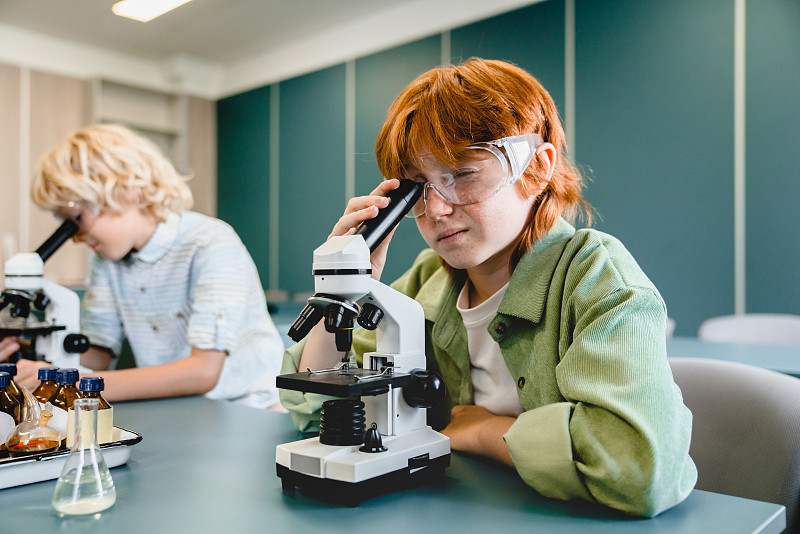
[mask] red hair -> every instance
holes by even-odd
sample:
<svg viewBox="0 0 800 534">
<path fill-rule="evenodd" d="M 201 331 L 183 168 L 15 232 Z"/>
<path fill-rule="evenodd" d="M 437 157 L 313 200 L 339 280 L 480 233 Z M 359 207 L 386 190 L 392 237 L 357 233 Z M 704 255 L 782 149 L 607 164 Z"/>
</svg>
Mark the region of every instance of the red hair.
<svg viewBox="0 0 800 534">
<path fill-rule="evenodd" d="M 516 240 L 511 269 L 537 240 L 546 235 L 561 215 L 570 216 L 582 210 L 589 221 L 591 217 L 589 205 L 581 198 L 583 179 L 576 167 L 565 158 L 566 140 L 556 107 L 550 95 L 534 77 L 522 69 L 502 61 L 473 58 L 460 65 L 436 68 L 421 75 L 401 92 L 391 106 L 376 142 L 376 156 L 379 167 L 385 178 L 402 178 L 422 151 L 430 152 L 444 164 L 454 165 L 466 147 L 477 142 L 486 142 L 513 135 L 536 133 L 555 147 L 557 155 L 556 164 L 550 180 L 539 195 L 532 209 L 525 227 Z M 518 183 L 523 194 L 529 196 L 545 184 L 547 168 L 539 158 L 534 158 Z"/>
</svg>

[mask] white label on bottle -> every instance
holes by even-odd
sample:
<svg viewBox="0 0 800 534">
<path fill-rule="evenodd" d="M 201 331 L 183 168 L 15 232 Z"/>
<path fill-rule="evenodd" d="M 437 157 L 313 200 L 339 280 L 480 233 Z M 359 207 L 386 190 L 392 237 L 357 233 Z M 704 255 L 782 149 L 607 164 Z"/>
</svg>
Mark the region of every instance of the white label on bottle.
<svg viewBox="0 0 800 534">
<path fill-rule="evenodd" d="M 14 418 L 10 415 L 4 412 L 0 412 L 0 439 L 2 442 L 4 444 L 13 432 L 16 425 Z"/>
<path fill-rule="evenodd" d="M 113 423 L 113 407 L 106 409 L 98 410 L 98 419 L 97 432 L 98 444 L 108 443 L 113 441 L 112 435 Z"/>
<path fill-rule="evenodd" d="M 53 406 L 53 416 L 47 425 L 58 431 L 62 440 L 67 436 L 67 428 L 68 418 L 67 411 L 62 408 Z"/>
<path fill-rule="evenodd" d="M 113 416 L 113 407 L 108 409 L 98 410 L 97 433 L 97 443 L 100 444 L 112 442 Z M 67 435 L 66 446 L 71 449 L 74 443 L 75 416 L 75 412 L 74 408 L 70 408 L 67 415 Z M 89 416 L 83 418 L 81 432 L 88 432 L 85 429 L 89 427 L 91 419 Z"/>
</svg>

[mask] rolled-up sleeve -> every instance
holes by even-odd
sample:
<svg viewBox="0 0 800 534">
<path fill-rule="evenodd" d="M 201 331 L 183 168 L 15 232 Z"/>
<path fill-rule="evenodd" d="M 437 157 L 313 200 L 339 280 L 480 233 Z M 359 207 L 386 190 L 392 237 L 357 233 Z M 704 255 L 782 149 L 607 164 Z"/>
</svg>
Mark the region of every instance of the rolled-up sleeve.
<svg viewBox="0 0 800 534">
<path fill-rule="evenodd" d="M 303 432 L 319 432 L 319 420 L 323 402 L 337 398 L 320 394 L 283 389 L 279 389 L 280 402 L 289 412 L 297 428 Z M 299 362 L 305 343 L 305 339 L 289 348 L 285 351 L 280 374 L 291 374 L 299 372 Z"/>
<path fill-rule="evenodd" d="M 570 321 L 571 342 L 563 344 L 566 348 L 556 369 L 556 381 L 565 401 L 536 408 L 521 415 L 504 438 L 520 475 L 529 485 L 544 495 L 563 499 L 580 498 L 594 501 L 636 515 L 653 516 L 683 500 L 695 484 L 696 471 L 688 453 L 691 429 L 691 414 L 683 404 L 680 392 L 672 380 L 665 353 L 663 330 L 666 312 L 660 297 L 648 288 L 629 287 L 617 290 L 600 299 L 587 294 L 584 300 L 579 287 L 565 320 Z"/>
</svg>

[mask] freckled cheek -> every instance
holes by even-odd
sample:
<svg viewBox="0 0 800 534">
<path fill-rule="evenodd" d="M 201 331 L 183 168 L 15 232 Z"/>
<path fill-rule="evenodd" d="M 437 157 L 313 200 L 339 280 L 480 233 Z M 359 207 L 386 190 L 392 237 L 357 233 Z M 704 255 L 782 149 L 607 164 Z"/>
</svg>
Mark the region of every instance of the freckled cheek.
<svg viewBox="0 0 800 534">
<path fill-rule="evenodd" d="M 424 215 L 416 219 L 417 228 L 426 244 L 432 248 L 435 242 L 435 237 L 433 233 L 432 225 Z"/>
</svg>

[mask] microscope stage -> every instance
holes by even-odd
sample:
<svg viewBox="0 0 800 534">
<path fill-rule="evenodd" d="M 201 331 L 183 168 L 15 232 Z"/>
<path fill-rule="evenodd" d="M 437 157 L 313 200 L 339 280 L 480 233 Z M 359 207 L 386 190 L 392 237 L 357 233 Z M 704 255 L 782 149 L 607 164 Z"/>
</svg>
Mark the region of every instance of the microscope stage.
<svg viewBox="0 0 800 534">
<path fill-rule="evenodd" d="M 411 383 L 411 375 L 404 373 L 395 373 L 391 375 L 383 375 L 378 372 L 367 369 L 353 367 L 347 370 L 341 370 L 313 373 L 309 372 L 279 375 L 276 382 L 278 388 L 321 394 L 345 398 L 379 394 L 387 392 L 390 386 L 397 388 L 401 388 Z"/>
<path fill-rule="evenodd" d="M 0 326 L 0 338 L 11 336 L 17 336 L 30 337 L 42 335 L 47 335 L 55 331 L 66 330 L 65 326 L 52 325 L 44 323 L 39 323 L 27 326 L 19 327 L 10 327 Z"/>
</svg>

